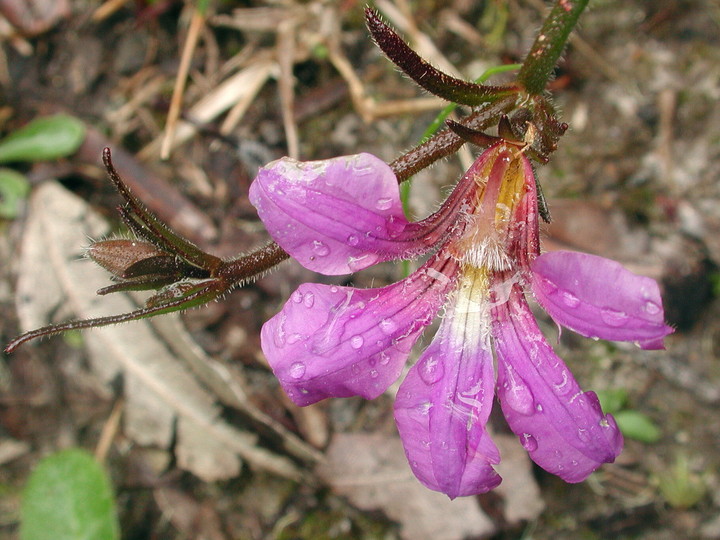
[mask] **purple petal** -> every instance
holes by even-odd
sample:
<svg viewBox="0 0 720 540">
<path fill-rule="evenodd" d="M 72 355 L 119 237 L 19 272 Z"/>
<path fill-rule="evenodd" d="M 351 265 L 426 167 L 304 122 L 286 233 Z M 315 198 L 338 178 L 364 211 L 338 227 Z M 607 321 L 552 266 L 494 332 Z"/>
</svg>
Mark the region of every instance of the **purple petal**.
<svg viewBox="0 0 720 540">
<path fill-rule="evenodd" d="M 273 162 L 260 170 L 250 189 L 250 199 L 273 239 L 306 268 L 330 275 L 352 273 L 378 262 L 405 257 L 409 253 L 418 254 L 427 250 L 426 246 L 420 245 L 414 232 L 418 225 L 408 223 L 403 213 L 397 179 L 388 165 L 371 154 L 364 153 L 321 161 L 303 162 L 285 158 Z"/>
<path fill-rule="evenodd" d="M 509 425 L 537 465 L 569 482 L 580 482 L 602 464 L 614 461 L 622 449 L 623 439 L 612 416 L 603 414 L 597 397 L 593 392 L 583 392 L 562 360 L 556 355 L 541 333 L 520 288 L 515 285 L 508 302 L 495 306 L 493 327 L 498 363 L 498 397 Z"/>
<path fill-rule="evenodd" d="M 589 254 L 561 251 L 544 253 L 532 263 L 533 276 L 532 289 L 537 300 L 556 322 L 585 336 L 617 341 L 635 341 L 644 349 L 663 349 L 663 338 L 674 330 L 664 323 L 664 312 L 657 282 L 650 278 L 634 274 L 615 261 Z"/>
<path fill-rule="evenodd" d="M 264 325 L 261 332 L 261 346 L 272 368 L 287 394 L 297 405 L 307 405 L 329 397 L 345 397 L 358 395 L 371 400 L 381 394 L 398 378 L 412 346 L 422 331 L 432 320 L 444 302 L 447 291 L 453 286 L 456 263 L 449 259 L 441 259 L 436 256 L 405 280 L 382 288 L 362 289 L 314 284 L 303 284 L 296 290 L 280 312 Z"/>
<path fill-rule="evenodd" d="M 492 466 L 500 461 L 498 451 L 485 428 L 492 407 L 495 383 L 486 312 L 471 309 L 471 302 L 460 296 L 448 312 L 432 342 L 409 372 L 399 389 L 395 404 L 395 417 L 408 460 L 415 475 L 428 488 L 445 493 L 451 498 L 487 492 L 498 485 L 501 479 Z"/>
</svg>

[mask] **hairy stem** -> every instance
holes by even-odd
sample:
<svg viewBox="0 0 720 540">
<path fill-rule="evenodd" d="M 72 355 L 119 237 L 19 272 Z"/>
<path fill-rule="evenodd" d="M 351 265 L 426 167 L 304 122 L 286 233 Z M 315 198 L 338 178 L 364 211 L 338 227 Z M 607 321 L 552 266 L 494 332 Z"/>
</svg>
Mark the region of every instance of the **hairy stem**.
<svg viewBox="0 0 720 540">
<path fill-rule="evenodd" d="M 580 15 L 587 5 L 589 0 L 556 0 L 554 5 L 537 36 L 535 41 L 524 61 L 517 80 L 530 95 L 537 95 L 543 93 L 572 30 L 575 26 Z"/>
</svg>

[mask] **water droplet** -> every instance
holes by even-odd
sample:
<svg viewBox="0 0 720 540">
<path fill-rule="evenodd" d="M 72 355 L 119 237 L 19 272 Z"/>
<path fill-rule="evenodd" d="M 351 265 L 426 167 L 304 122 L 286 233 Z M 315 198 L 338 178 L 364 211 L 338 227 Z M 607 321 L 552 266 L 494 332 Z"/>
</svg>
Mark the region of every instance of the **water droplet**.
<svg viewBox="0 0 720 540">
<path fill-rule="evenodd" d="M 644 309 L 647 314 L 652 315 L 656 315 L 661 312 L 661 307 L 657 304 L 651 301 L 647 301 L 645 304 Z"/>
<path fill-rule="evenodd" d="M 397 328 L 397 323 L 391 319 L 382 319 L 379 324 L 381 330 L 386 334 L 390 334 L 394 332 Z"/>
<path fill-rule="evenodd" d="M 364 254 L 359 257 L 348 257 L 348 261 L 347 263 L 350 270 L 354 272 L 361 270 L 376 263 L 379 257 L 375 254 L 369 253 Z"/>
<path fill-rule="evenodd" d="M 386 352 L 382 351 L 379 356 L 379 364 L 384 366 L 388 364 L 390 360 L 389 356 Z"/>
<path fill-rule="evenodd" d="M 397 220 L 395 216 L 390 216 L 386 222 L 386 227 L 388 234 L 390 238 L 396 238 L 404 231 L 405 227 L 405 222 L 401 220 Z"/>
<path fill-rule="evenodd" d="M 291 345 L 303 339 L 304 335 L 297 333 L 293 333 L 289 335 L 288 334 L 286 342 Z"/>
<path fill-rule="evenodd" d="M 279 322 L 273 336 L 273 341 L 277 348 L 281 348 L 285 346 L 286 342 L 286 332 L 284 327 L 287 317 L 285 313 L 281 312 L 278 316 Z"/>
<path fill-rule="evenodd" d="M 420 377 L 426 384 L 431 385 L 439 381 L 444 376 L 444 364 L 438 359 L 431 355 L 424 358 L 418 366 L 418 369 Z"/>
<path fill-rule="evenodd" d="M 359 240 L 358 236 L 353 234 L 354 235 L 349 235 L 347 239 L 347 244 L 351 246 L 357 246 L 359 242 Z"/>
<path fill-rule="evenodd" d="M 374 379 L 375 377 L 376 379 L 379 375 L 379 372 L 375 369 L 371 369 L 369 373 L 370 377 Z"/>
<path fill-rule="evenodd" d="M 566 370 L 562 370 L 561 374 L 561 378 L 558 382 L 553 384 L 555 390 L 558 395 L 563 396 L 567 394 L 572 390 L 573 386 L 570 382 L 570 378 Z"/>
<path fill-rule="evenodd" d="M 581 303 L 578 297 L 568 291 L 562 291 L 562 299 L 566 306 L 573 308 L 576 307 Z"/>
<path fill-rule="evenodd" d="M 579 429 L 578 430 L 578 438 L 584 443 L 588 443 L 590 440 L 590 434 L 587 429 L 581 428 Z"/>
<path fill-rule="evenodd" d="M 296 362 L 290 365 L 289 374 L 292 378 L 296 379 L 300 379 L 305 374 L 306 368 L 305 364 L 301 362 Z"/>
<path fill-rule="evenodd" d="M 313 251 L 319 256 L 326 256 L 330 253 L 330 249 L 326 244 L 318 240 L 312 242 Z"/>
<path fill-rule="evenodd" d="M 557 285 L 552 281 L 546 278 L 542 278 L 542 286 L 548 295 L 556 293 L 558 289 Z"/>
<path fill-rule="evenodd" d="M 538 447 L 538 443 L 536 439 L 533 435 L 527 433 L 523 433 L 523 434 L 520 438 L 520 442 L 527 452 L 531 452 L 535 451 Z"/>
<path fill-rule="evenodd" d="M 356 363 L 351 366 L 351 371 L 354 375 L 358 375 L 359 374 L 361 370 L 359 364 Z"/>
<path fill-rule="evenodd" d="M 296 290 L 291 296 L 292 300 L 296 303 L 301 303 L 303 300 L 303 293 L 298 290 Z"/>
<path fill-rule="evenodd" d="M 505 401 L 507 405 L 515 411 L 526 416 L 532 415 L 535 410 L 534 396 L 530 390 L 519 377 L 516 379 L 512 372 L 508 370 L 508 384 L 505 391 Z"/>
<path fill-rule="evenodd" d="M 403 353 L 409 353 L 414 342 L 409 336 L 402 338 L 397 338 L 392 340 L 392 345 L 399 351 Z"/>
<path fill-rule="evenodd" d="M 389 209 L 392 205 L 393 200 L 391 199 L 393 198 L 382 198 L 377 200 L 376 204 L 376 208 L 379 210 L 385 210 Z"/>
<path fill-rule="evenodd" d="M 339 289 L 338 287 L 333 285 L 333 286 L 330 287 L 330 292 L 333 293 L 337 293 Z"/>
<path fill-rule="evenodd" d="M 360 349 L 363 345 L 364 341 L 363 337 L 359 335 L 354 335 L 350 340 L 350 344 L 353 349 Z"/>
<path fill-rule="evenodd" d="M 630 316 L 624 312 L 615 310 L 607 308 L 601 311 L 601 318 L 606 324 L 610 326 L 615 327 L 623 326 Z"/>
<path fill-rule="evenodd" d="M 304 302 L 305 307 L 310 308 L 312 308 L 314 304 L 314 294 L 311 292 L 309 292 L 305 294 L 304 298 Z"/>
</svg>

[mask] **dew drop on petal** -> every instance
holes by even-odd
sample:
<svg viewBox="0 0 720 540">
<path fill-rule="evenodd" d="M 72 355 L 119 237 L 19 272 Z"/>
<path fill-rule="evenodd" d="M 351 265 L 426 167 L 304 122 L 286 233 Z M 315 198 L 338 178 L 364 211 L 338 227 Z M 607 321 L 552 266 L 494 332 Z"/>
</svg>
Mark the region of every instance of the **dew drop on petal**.
<svg viewBox="0 0 720 540">
<path fill-rule="evenodd" d="M 562 299 L 566 306 L 573 308 L 578 306 L 580 304 L 580 300 L 573 294 L 567 291 L 562 291 Z"/>
<path fill-rule="evenodd" d="M 326 256 L 330 253 L 330 249 L 326 244 L 318 240 L 312 242 L 313 251 L 319 256 Z"/>
<path fill-rule="evenodd" d="M 440 360 L 432 356 L 428 356 L 423 359 L 418 367 L 420 377 L 427 385 L 431 385 L 439 381 L 444 374 L 444 365 Z"/>
<path fill-rule="evenodd" d="M 286 340 L 287 344 L 291 345 L 298 342 L 299 341 L 305 337 L 301 334 L 297 333 L 293 333 L 289 335 L 288 335 Z"/>
<path fill-rule="evenodd" d="M 350 344 L 353 349 L 360 349 L 363 345 L 364 341 L 363 337 L 359 335 L 354 335 L 350 340 Z"/>
<path fill-rule="evenodd" d="M 390 238 L 395 238 L 399 236 L 403 232 L 405 228 L 405 224 L 401 221 L 396 219 L 395 216 L 390 216 L 386 222 L 386 227 L 388 234 Z"/>
<path fill-rule="evenodd" d="M 556 293 L 558 289 L 557 285 L 552 281 L 546 278 L 542 278 L 542 285 L 548 295 Z"/>
<path fill-rule="evenodd" d="M 309 292 L 305 294 L 303 304 L 304 302 L 305 307 L 310 308 L 312 308 L 314 304 L 314 294 L 311 292 Z"/>
<path fill-rule="evenodd" d="M 661 312 L 661 307 L 657 304 L 651 301 L 647 301 L 645 304 L 644 309 L 647 314 L 652 315 L 656 315 Z"/>
<path fill-rule="evenodd" d="M 504 386 L 505 390 L 505 400 L 508 406 L 518 413 L 527 416 L 532 415 L 535 411 L 535 407 L 534 396 L 528 387 L 520 380 L 510 375 Z"/>
<path fill-rule="evenodd" d="M 388 364 L 390 360 L 389 356 L 386 352 L 382 351 L 379 356 L 379 364 L 384 366 Z"/>
<path fill-rule="evenodd" d="M 538 443 L 536 439 L 533 435 L 527 433 L 523 433 L 523 434 L 520 438 L 520 442 L 527 452 L 531 452 L 535 451 L 538 447 Z"/>
<path fill-rule="evenodd" d="M 361 270 L 376 263 L 379 257 L 375 254 L 367 253 L 359 257 L 349 257 L 347 263 L 350 270 L 354 272 Z"/>
<path fill-rule="evenodd" d="M 391 319 L 382 319 L 379 324 L 381 330 L 386 334 L 390 334 L 394 332 L 397 328 L 397 323 Z"/>
<path fill-rule="evenodd" d="M 578 438 L 584 443 L 588 443 L 590 440 L 590 435 L 587 429 L 581 428 L 579 429 L 578 430 Z"/>
<path fill-rule="evenodd" d="M 358 236 L 353 234 L 354 235 L 349 235 L 347 239 L 347 244 L 351 246 L 357 246 L 359 242 L 359 240 Z"/>
<path fill-rule="evenodd" d="M 376 379 L 379 375 L 379 372 L 375 369 L 371 369 L 369 373 L 370 377 L 374 379 L 375 377 Z"/>
<path fill-rule="evenodd" d="M 379 210 L 385 210 L 389 209 L 392 205 L 393 199 L 391 198 L 381 198 L 377 200 L 376 204 L 376 208 Z"/>
<path fill-rule="evenodd" d="M 392 340 L 392 345 L 399 351 L 403 353 L 409 353 L 412 348 L 413 340 L 406 337 L 405 338 L 397 338 Z"/>
<path fill-rule="evenodd" d="M 623 325 L 629 319 L 628 315 L 624 312 L 611 309 L 608 308 L 601 310 L 601 319 L 609 326 L 618 327 Z"/>
<path fill-rule="evenodd" d="M 306 368 L 305 364 L 301 362 L 296 362 L 290 365 L 289 372 L 290 377 L 296 379 L 300 379 L 305 374 Z"/>
<path fill-rule="evenodd" d="M 292 300 L 296 303 L 301 303 L 303 300 L 303 293 L 298 290 L 296 290 L 291 296 Z"/>
<path fill-rule="evenodd" d="M 356 364 L 352 364 L 351 369 L 351 373 L 352 371 L 353 375 L 357 375 L 360 373 L 361 369 L 359 365 L 360 364 L 354 363 Z"/>
<path fill-rule="evenodd" d="M 553 384 L 554 389 L 558 395 L 563 396 L 572 390 L 573 386 L 570 382 L 570 379 L 566 370 L 561 370 L 561 379 Z"/>
<path fill-rule="evenodd" d="M 286 338 L 285 323 L 287 318 L 286 314 L 281 312 L 278 316 L 279 318 L 279 322 L 273 336 L 273 341 L 276 347 L 281 348 L 285 346 L 286 342 Z"/>
</svg>

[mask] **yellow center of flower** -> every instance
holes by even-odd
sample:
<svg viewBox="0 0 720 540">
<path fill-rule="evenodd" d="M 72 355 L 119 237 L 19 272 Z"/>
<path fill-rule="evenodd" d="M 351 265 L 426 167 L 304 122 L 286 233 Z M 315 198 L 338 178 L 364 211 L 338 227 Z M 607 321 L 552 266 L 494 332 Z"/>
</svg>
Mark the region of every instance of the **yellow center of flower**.
<svg viewBox="0 0 720 540">
<path fill-rule="evenodd" d="M 473 175 L 473 179 L 479 186 L 474 202 L 469 206 L 473 208 L 462 217 L 466 220 L 466 228 L 464 234 L 452 246 L 453 254 L 466 266 L 493 271 L 509 270 L 513 265 L 508 251 L 510 228 L 517 206 L 527 190 L 523 164 L 519 149 L 513 145 L 499 145 L 481 167 L 469 173 Z"/>
</svg>

